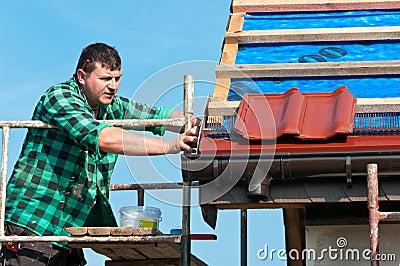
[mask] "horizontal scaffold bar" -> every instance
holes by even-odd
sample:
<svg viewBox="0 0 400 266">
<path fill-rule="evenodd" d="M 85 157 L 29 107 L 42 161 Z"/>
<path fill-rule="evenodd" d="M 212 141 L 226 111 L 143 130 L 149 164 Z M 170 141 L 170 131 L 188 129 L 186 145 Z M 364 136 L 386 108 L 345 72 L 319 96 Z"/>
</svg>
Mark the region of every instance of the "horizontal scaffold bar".
<svg viewBox="0 0 400 266">
<path fill-rule="evenodd" d="M 108 243 L 119 243 L 152 242 L 164 242 L 181 243 L 181 235 L 158 235 L 156 236 L 101 236 L 97 237 L 91 236 L 73 237 L 63 236 L 7 236 L 3 238 L 0 238 L 0 242 L 4 243 L 9 241 L 16 242 L 68 242 L 83 243 L 87 242 Z"/>
<path fill-rule="evenodd" d="M 115 120 L 102 120 L 105 122 L 117 127 L 121 127 L 127 129 L 142 127 L 166 126 L 179 127 L 184 127 L 184 118 L 174 118 L 172 119 L 137 119 Z M 0 129 L 6 126 L 10 128 L 56 128 L 53 126 L 48 124 L 41 121 L 29 120 L 25 121 L 0 121 Z"/>
</svg>

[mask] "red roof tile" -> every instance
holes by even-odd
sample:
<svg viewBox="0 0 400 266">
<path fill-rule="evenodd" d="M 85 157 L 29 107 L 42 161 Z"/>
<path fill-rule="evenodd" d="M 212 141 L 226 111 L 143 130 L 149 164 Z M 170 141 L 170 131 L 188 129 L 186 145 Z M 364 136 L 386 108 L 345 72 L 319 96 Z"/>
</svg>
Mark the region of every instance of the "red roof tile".
<svg viewBox="0 0 400 266">
<path fill-rule="evenodd" d="M 244 96 L 240 106 L 234 128 L 236 132 L 249 139 L 254 140 L 272 140 L 286 134 L 295 135 L 296 138 L 303 140 L 324 140 L 329 138 L 336 134 L 347 134 L 352 133 L 353 129 L 356 104 L 356 98 L 348 91 L 347 87 L 343 86 L 330 93 L 300 93 L 299 89 L 293 88 L 282 94 L 248 94 Z"/>
</svg>

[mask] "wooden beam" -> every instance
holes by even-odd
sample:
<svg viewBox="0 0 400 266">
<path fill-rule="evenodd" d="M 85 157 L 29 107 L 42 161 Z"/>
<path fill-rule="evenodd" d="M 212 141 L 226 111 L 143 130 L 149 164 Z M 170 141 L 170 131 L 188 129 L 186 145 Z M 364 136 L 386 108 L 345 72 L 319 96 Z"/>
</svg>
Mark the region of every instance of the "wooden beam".
<svg viewBox="0 0 400 266">
<path fill-rule="evenodd" d="M 387 40 L 400 39 L 400 26 L 382 26 L 378 27 L 356 27 L 334 28 L 320 28 L 298 29 L 263 30 L 249 30 L 237 32 L 226 32 L 225 37 L 225 43 L 237 43 L 241 44 L 250 43 L 274 43 L 297 42 L 311 42 L 334 41 L 348 41 L 371 40 Z"/>
<path fill-rule="evenodd" d="M 231 44 L 225 44 L 222 53 L 220 63 L 222 64 L 231 65 L 235 64 L 236 57 L 238 49 L 238 45 L 237 43 L 233 43 Z"/>
<path fill-rule="evenodd" d="M 387 1 L 383 0 L 233 0 L 232 7 L 232 13 L 239 13 L 262 12 L 290 12 L 294 11 L 298 12 L 303 11 L 327 11 L 350 10 L 362 10 L 385 9 L 396 9 L 400 8 L 400 0 L 391 0 Z"/>
<path fill-rule="evenodd" d="M 125 227 L 71 227 L 64 229 L 69 233 L 74 236 L 83 236 L 87 235 L 94 236 L 111 236 L 109 235 L 118 236 L 143 236 L 160 235 L 160 233 L 157 229 L 153 228 L 135 228 L 127 226 Z"/>
<path fill-rule="evenodd" d="M 219 101 L 213 100 L 209 105 L 208 112 L 209 116 L 236 116 L 237 112 L 236 112 L 239 106 L 240 102 L 236 101 Z"/>
<path fill-rule="evenodd" d="M 301 251 L 305 250 L 306 246 L 305 235 L 305 208 L 286 208 L 283 210 L 285 229 L 285 235 L 286 247 L 287 255 L 292 250 L 297 250 L 301 255 Z M 307 261 L 302 259 L 300 255 L 298 260 L 293 260 L 288 256 L 288 261 L 287 266 L 305 266 Z"/>
<path fill-rule="evenodd" d="M 234 41 L 230 43 L 224 43 L 221 56 L 220 63 L 223 64 L 227 64 L 231 65 L 235 64 L 236 57 L 238 49 L 238 44 Z M 230 85 L 230 78 L 226 78 L 224 79 L 217 79 L 216 84 L 214 89 L 213 98 L 214 99 L 222 101 L 227 101 Z M 227 32 L 234 32 L 241 31 L 243 26 L 244 20 L 244 14 L 232 14 L 230 18 L 229 23 L 227 28 Z"/>
<path fill-rule="evenodd" d="M 129 266 L 133 265 L 140 266 L 150 266 L 148 265 L 157 266 L 162 266 L 181 265 L 180 260 L 179 258 L 170 258 L 168 259 L 162 259 L 142 260 L 130 260 L 110 261 L 105 261 L 105 266 Z"/>
<path fill-rule="evenodd" d="M 357 105 L 395 105 L 399 105 L 400 107 L 400 98 L 398 97 L 394 97 L 392 98 L 358 98 L 357 101 Z"/>
<path fill-rule="evenodd" d="M 243 27 L 244 19 L 244 15 L 246 14 L 232 14 L 230 17 L 230 19 L 227 31 L 230 32 L 232 32 L 241 31 Z"/>
<path fill-rule="evenodd" d="M 218 65 L 216 68 L 216 74 L 217 78 L 252 78 L 275 77 L 283 77 L 330 76 L 353 76 L 358 75 L 362 76 L 369 75 L 387 75 L 400 74 L 400 60 L 388 60 L 384 61 L 364 61 L 342 62 L 301 63 L 288 63 L 266 64 L 240 64 L 232 66 L 228 65 Z"/>
<path fill-rule="evenodd" d="M 217 78 L 216 83 L 214 88 L 213 99 L 214 100 L 222 101 L 226 101 L 228 97 L 230 86 L 230 78 Z"/>
</svg>

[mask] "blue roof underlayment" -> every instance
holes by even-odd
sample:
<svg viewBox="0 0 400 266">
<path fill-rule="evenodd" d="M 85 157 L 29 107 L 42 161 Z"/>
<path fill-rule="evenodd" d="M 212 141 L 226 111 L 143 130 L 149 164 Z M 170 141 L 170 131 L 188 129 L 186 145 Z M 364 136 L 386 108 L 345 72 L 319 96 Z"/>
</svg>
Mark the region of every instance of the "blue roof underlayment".
<svg viewBox="0 0 400 266">
<path fill-rule="evenodd" d="M 240 44 L 235 64 L 258 64 L 291 63 L 340 62 L 363 61 L 400 60 L 400 40 L 394 41 L 366 41 L 344 42 L 297 43 L 255 44 Z M 358 98 L 392 97 L 400 97 L 400 75 L 389 75 L 387 76 L 333 77 L 322 77 L 255 79 L 251 80 L 233 79 L 231 85 L 231 90 L 227 100 L 235 101 L 240 100 L 242 95 L 248 93 L 282 93 L 293 87 L 298 87 L 301 92 L 330 92 L 343 85 L 348 86 L 349 90 Z M 243 30 L 265 30 L 278 29 L 325 28 L 387 26 L 400 26 L 400 10 L 390 10 L 388 11 L 363 11 L 341 12 L 325 12 L 321 13 L 313 12 L 287 13 L 257 14 L 249 14 L 245 16 Z"/>
</svg>

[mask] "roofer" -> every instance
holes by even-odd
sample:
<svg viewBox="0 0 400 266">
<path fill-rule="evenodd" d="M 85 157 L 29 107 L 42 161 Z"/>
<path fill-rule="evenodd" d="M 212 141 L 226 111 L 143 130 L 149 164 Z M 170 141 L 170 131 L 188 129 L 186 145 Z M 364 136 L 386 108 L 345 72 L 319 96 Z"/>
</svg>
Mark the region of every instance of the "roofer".
<svg viewBox="0 0 400 266">
<path fill-rule="evenodd" d="M 40 120 L 57 128 L 45 129 L 29 128 L 22 149 L 7 186 L 6 213 L 6 235 L 14 235 L 65 236 L 69 234 L 63 229 L 70 227 L 95 226 L 117 226 L 109 201 L 109 191 L 110 179 L 118 154 L 133 155 L 156 155 L 177 153 L 183 150 L 192 152 L 195 144 L 196 126 L 186 132 L 179 134 L 177 138 L 170 140 L 140 135 L 111 125 L 103 120 L 140 119 L 162 119 L 183 117 L 183 113 L 164 107 L 156 108 L 116 95 L 120 84 L 122 73 L 120 56 L 115 49 L 104 43 L 95 43 L 84 48 L 81 54 L 73 77 L 67 81 L 50 87 L 40 99 L 33 113 L 32 120 Z M 31 243 L 8 243 L 2 249 L 0 265 L 85 265 L 82 249 L 70 249 L 66 243 L 33 242 Z M 165 127 L 157 126 L 144 129 L 163 136 Z M 197 119 L 193 119 L 194 124 L 198 123 Z"/>
</svg>

